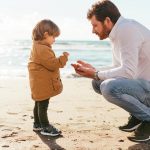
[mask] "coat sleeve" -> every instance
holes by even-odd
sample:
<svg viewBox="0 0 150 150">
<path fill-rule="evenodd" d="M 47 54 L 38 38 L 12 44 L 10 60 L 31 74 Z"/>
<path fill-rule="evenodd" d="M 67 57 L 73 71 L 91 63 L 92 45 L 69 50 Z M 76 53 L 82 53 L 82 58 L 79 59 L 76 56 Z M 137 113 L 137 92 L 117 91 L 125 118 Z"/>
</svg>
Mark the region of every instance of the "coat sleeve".
<svg viewBox="0 0 150 150">
<path fill-rule="evenodd" d="M 55 56 L 54 52 L 49 49 L 42 49 L 44 50 L 39 50 L 37 54 L 38 54 L 38 57 L 41 65 L 42 65 L 49 70 L 53 71 L 55 70 L 59 70 L 57 69 L 62 68 L 67 64 L 65 63 L 69 60 L 68 59 L 66 56 L 62 55 L 57 58 Z"/>
</svg>

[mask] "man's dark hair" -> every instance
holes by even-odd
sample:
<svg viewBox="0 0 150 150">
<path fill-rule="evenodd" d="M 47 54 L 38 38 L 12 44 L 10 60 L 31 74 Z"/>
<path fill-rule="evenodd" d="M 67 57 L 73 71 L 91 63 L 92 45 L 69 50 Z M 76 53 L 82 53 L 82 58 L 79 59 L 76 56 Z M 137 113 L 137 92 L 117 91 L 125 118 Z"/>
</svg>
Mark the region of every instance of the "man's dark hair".
<svg viewBox="0 0 150 150">
<path fill-rule="evenodd" d="M 95 16 L 98 21 L 104 22 L 105 18 L 108 17 L 109 17 L 114 24 L 116 23 L 118 19 L 121 15 L 117 7 L 109 0 L 101 0 L 103 1 L 99 1 L 92 5 L 91 9 L 89 9 L 87 14 L 87 18 L 90 19 L 93 17 L 91 16 Z"/>
</svg>

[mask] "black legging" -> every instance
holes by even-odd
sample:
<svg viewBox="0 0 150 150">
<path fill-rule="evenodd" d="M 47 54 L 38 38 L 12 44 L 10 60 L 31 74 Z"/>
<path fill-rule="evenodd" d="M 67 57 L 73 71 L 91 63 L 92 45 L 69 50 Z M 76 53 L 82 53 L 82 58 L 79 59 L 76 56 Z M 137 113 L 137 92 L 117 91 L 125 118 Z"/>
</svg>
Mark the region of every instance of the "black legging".
<svg viewBox="0 0 150 150">
<path fill-rule="evenodd" d="M 34 123 L 39 124 L 42 126 L 40 127 L 45 127 L 49 125 L 48 116 L 47 115 L 47 111 L 49 103 L 49 99 L 45 99 L 47 100 L 37 101 L 35 102 L 34 111 L 33 109 L 34 119 Z"/>
</svg>

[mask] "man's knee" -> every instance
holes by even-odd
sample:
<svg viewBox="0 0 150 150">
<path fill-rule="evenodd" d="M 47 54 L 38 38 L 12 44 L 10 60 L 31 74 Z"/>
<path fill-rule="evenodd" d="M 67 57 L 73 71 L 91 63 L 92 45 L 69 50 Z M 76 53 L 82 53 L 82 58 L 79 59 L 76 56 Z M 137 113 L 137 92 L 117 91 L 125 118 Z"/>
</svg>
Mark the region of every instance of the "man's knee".
<svg viewBox="0 0 150 150">
<path fill-rule="evenodd" d="M 103 82 L 102 83 L 100 86 L 100 88 L 101 92 L 104 97 L 105 98 L 109 101 L 113 100 L 112 99 L 111 97 L 112 97 L 117 86 L 117 81 L 114 79 L 108 79 Z"/>
</svg>

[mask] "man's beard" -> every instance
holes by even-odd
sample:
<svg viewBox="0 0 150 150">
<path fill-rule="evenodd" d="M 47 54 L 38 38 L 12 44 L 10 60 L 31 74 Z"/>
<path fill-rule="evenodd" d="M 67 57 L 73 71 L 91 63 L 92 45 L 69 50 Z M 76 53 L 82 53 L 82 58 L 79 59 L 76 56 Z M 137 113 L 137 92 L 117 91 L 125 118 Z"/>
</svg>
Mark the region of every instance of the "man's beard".
<svg viewBox="0 0 150 150">
<path fill-rule="evenodd" d="M 101 33 L 102 34 L 99 34 L 100 39 L 102 40 L 108 38 L 109 34 L 110 34 L 111 30 L 108 29 L 105 25 L 104 23 L 103 26 L 102 24 L 103 29 Z"/>
</svg>

